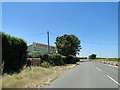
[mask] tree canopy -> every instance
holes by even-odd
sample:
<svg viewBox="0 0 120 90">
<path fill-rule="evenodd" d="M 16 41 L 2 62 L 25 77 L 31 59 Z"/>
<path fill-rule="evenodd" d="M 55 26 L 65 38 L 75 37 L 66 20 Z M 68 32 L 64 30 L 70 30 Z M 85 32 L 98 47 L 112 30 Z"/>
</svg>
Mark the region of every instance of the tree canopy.
<svg viewBox="0 0 120 90">
<path fill-rule="evenodd" d="M 75 35 L 69 34 L 71 35 L 64 34 L 64 35 L 56 38 L 56 42 L 55 42 L 57 49 L 58 53 L 65 56 L 74 55 L 74 57 L 77 53 L 78 55 L 78 51 L 79 53 L 81 48 L 80 41 Z"/>
<path fill-rule="evenodd" d="M 90 56 L 89 54 L 89 59 L 96 59 L 96 54 L 91 54 Z"/>
</svg>

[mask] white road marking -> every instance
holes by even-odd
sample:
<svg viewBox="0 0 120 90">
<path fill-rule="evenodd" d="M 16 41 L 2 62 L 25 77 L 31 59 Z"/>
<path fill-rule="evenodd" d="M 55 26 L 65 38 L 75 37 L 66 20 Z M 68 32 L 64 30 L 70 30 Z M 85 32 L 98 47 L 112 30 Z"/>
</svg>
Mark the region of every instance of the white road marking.
<svg viewBox="0 0 120 90">
<path fill-rule="evenodd" d="M 111 65 L 105 64 L 104 65 L 113 67 L 118 68 L 118 66 Z"/>
<path fill-rule="evenodd" d="M 103 71 L 97 67 L 95 68 L 98 69 L 99 71 Z"/>
<path fill-rule="evenodd" d="M 120 84 L 108 75 L 106 76 L 109 78 L 117 84 L 120 85 Z"/>
</svg>

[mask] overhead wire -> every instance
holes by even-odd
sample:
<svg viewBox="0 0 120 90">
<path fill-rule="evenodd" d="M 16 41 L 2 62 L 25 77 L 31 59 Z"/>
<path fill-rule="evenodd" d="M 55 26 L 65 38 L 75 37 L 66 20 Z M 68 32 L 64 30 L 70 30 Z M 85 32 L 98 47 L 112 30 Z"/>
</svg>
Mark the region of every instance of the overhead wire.
<svg viewBox="0 0 120 90">
<path fill-rule="evenodd" d="M 106 43 L 102 43 L 94 42 L 82 41 L 82 40 L 80 41 L 86 43 L 90 44 L 103 45 L 110 45 L 114 46 L 112 45 L 116 46 L 118 44 L 112 44 L 108 43 L 110 44 Z"/>
<path fill-rule="evenodd" d="M 45 33 L 36 33 L 38 34 L 34 34 L 24 35 L 21 37 L 26 37 L 39 35 L 43 34 L 47 34 Z"/>
<path fill-rule="evenodd" d="M 93 44 L 100 45 L 110 45 L 114 46 L 112 45 L 117 46 L 117 44 L 112 44 L 108 43 L 110 44 L 106 43 L 102 43 L 94 42 L 85 41 L 79 40 L 83 43 Z M 37 36 L 38 35 L 47 34 L 45 33 L 37 33 L 35 34 L 23 35 L 22 37 Z M 50 32 L 50 34 L 55 36 L 59 37 L 60 35 Z"/>
<path fill-rule="evenodd" d="M 116 46 L 119 44 L 116 44 L 104 43 L 92 42 L 80 40 L 81 42 L 90 44 L 103 45 L 111 45 L 114 46 L 112 45 Z M 57 36 L 61 36 L 56 34 L 54 34 L 56 33 L 50 33 Z"/>
<path fill-rule="evenodd" d="M 61 36 L 54 33 L 50 33 L 52 32 L 49 33 L 58 37 Z"/>
</svg>

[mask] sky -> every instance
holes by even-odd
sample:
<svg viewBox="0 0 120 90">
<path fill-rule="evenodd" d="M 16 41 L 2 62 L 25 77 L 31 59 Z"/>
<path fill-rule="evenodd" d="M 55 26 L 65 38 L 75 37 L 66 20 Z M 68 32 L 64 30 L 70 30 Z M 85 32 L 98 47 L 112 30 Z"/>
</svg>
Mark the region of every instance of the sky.
<svg viewBox="0 0 120 90">
<path fill-rule="evenodd" d="M 116 2 L 30 2 L 6 2 L 2 3 L 2 30 L 3 32 L 11 35 L 12 36 L 18 37 L 23 39 L 27 42 L 28 46 L 34 42 L 40 43 L 47 44 L 47 31 L 51 32 L 50 33 L 50 45 L 56 46 L 55 45 L 54 43 L 57 36 L 61 36 L 65 34 L 73 34 L 77 36 L 80 39 L 82 48 L 79 56 L 84 57 L 88 56 L 93 53 L 97 54 L 97 57 L 113 58 L 118 57 L 118 3 Z"/>
</svg>

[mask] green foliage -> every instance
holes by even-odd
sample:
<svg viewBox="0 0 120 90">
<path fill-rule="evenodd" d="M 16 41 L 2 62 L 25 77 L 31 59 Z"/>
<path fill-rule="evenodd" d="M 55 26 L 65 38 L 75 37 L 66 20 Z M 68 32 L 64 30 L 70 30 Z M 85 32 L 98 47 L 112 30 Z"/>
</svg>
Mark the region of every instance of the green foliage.
<svg viewBox="0 0 120 90">
<path fill-rule="evenodd" d="M 66 57 L 66 63 L 69 64 L 74 64 L 79 61 L 79 58 L 72 55 L 70 55 Z"/>
<path fill-rule="evenodd" d="M 72 55 L 68 56 L 64 56 L 59 54 L 42 54 L 40 55 L 41 61 L 41 63 L 45 62 L 49 62 L 52 66 L 58 66 L 68 64 L 74 64 L 79 61 L 79 58 Z"/>
<path fill-rule="evenodd" d="M 24 65 L 26 61 L 27 53 L 27 45 L 25 41 L 19 38 L 14 37 L 6 34 L 5 33 L 0 33 L 1 34 L 2 34 L 2 62 L 4 62 L 4 66 L 3 71 L 5 73 L 10 73 L 15 71 L 19 71 Z"/>
<path fill-rule="evenodd" d="M 53 55 L 49 55 L 49 59 L 50 59 L 52 65 L 58 65 L 56 66 L 63 65 L 64 65 L 64 56 L 63 56 L 59 54 L 51 54 Z"/>
<path fill-rule="evenodd" d="M 57 49 L 58 53 L 65 56 L 74 55 L 75 55 L 79 52 L 81 48 L 80 44 L 80 40 L 74 35 L 70 34 L 72 35 L 68 35 L 66 34 L 62 36 L 56 38 L 56 42 L 55 42 Z"/>
<path fill-rule="evenodd" d="M 51 66 L 49 62 L 45 61 L 41 63 L 40 66 L 42 67 L 49 68 Z"/>
<path fill-rule="evenodd" d="M 63 56 L 58 54 L 42 54 L 40 55 L 41 61 L 42 64 L 44 61 L 50 62 L 51 65 L 63 65 L 64 64 L 63 60 Z"/>
<path fill-rule="evenodd" d="M 79 57 L 79 59 L 87 59 L 87 57 Z"/>
<path fill-rule="evenodd" d="M 41 63 L 43 63 L 45 61 L 49 61 L 49 56 L 48 58 L 49 54 L 40 54 Z"/>
<path fill-rule="evenodd" d="M 91 54 L 93 55 L 89 55 L 89 59 L 96 59 L 96 54 Z"/>
<path fill-rule="evenodd" d="M 41 61 L 42 64 L 44 61 L 48 62 L 52 65 L 58 65 L 56 66 L 68 64 L 73 64 L 79 61 L 79 58 L 75 57 L 75 56 L 78 52 L 78 50 L 79 52 L 81 48 L 80 44 L 80 40 L 74 35 L 66 35 L 66 34 L 60 37 L 57 37 L 56 40 L 55 45 L 56 43 L 57 50 L 59 54 L 42 54 L 40 55 Z"/>
<path fill-rule="evenodd" d="M 34 53 L 31 57 L 33 56 L 33 58 L 39 58 L 41 54 L 39 53 Z"/>
</svg>

